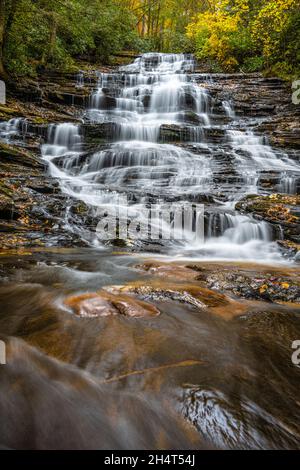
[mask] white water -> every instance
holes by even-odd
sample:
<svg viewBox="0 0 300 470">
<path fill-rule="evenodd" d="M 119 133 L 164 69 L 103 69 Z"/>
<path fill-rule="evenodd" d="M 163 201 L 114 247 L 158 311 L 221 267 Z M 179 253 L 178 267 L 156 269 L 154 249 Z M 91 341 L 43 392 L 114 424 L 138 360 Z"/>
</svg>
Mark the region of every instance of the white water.
<svg viewBox="0 0 300 470">
<path fill-rule="evenodd" d="M 26 126 L 26 120 L 22 118 L 13 118 L 12 120 L 6 121 L 0 123 L 0 139 L 5 142 L 10 143 L 12 143 L 19 138 L 20 134 L 25 130 L 24 126 Z"/>
<path fill-rule="evenodd" d="M 123 74 L 100 74 L 98 88 L 91 98 L 91 110 L 90 115 L 94 121 L 102 122 L 108 119 L 118 124 L 118 140 L 136 140 L 154 142 L 158 141 L 161 124 L 176 124 L 181 122 L 187 109 L 201 122 L 209 125 L 209 95 L 205 89 L 194 85 L 187 74 L 182 72 L 193 69 L 194 63 L 193 58 L 185 59 L 185 55 L 161 54 L 146 54 L 130 65 L 122 68 Z M 111 87 L 112 95 L 117 92 L 115 99 L 115 108 L 107 112 L 106 105 L 106 91 Z M 121 88 L 116 90 L 117 85 Z"/>
<path fill-rule="evenodd" d="M 207 89 L 193 82 L 193 76 L 186 73 L 193 70 L 193 58 L 182 55 L 146 54 L 130 65 L 122 68 L 118 74 L 100 74 L 98 88 L 91 97 L 91 108 L 86 115 L 95 122 L 111 121 L 116 124 L 116 141 L 95 153 L 80 159 L 81 142 L 80 129 L 72 124 L 63 124 L 50 128 L 48 142 L 42 149 L 44 158 L 48 161 L 51 174 L 61 180 L 63 191 L 95 208 L 114 207 L 121 193 L 134 195 L 137 210 L 149 198 L 170 201 L 175 197 L 183 202 L 188 195 L 211 194 L 219 184 L 214 182 L 214 173 L 219 164 L 214 155 L 221 151 L 230 156 L 234 171 L 241 182 L 239 187 L 232 183 L 227 184 L 233 189 L 218 217 L 218 226 L 214 226 L 215 213 L 208 205 L 208 224 L 206 241 L 194 244 L 173 243 L 177 255 L 191 253 L 195 257 L 210 259 L 246 259 L 276 261 L 282 258 L 273 239 L 280 238 L 268 224 L 234 212 L 226 213 L 228 208 L 234 208 L 235 202 L 245 195 L 257 192 L 260 171 L 285 172 L 279 185 L 285 192 L 292 193 L 295 189 L 295 182 L 286 172 L 299 173 L 299 166 L 284 153 L 275 151 L 262 139 L 249 130 L 236 130 L 226 127 L 222 150 L 205 139 L 205 128 L 212 129 L 216 126 L 213 122 L 214 117 L 213 102 Z M 178 126 L 198 150 L 192 151 L 160 141 L 161 126 L 170 124 Z M 224 101 L 222 105 L 224 114 L 229 119 L 237 119 L 229 101 Z M 198 124 L 193 125 L 185 121 L 188 112 Z"/>
</svg>

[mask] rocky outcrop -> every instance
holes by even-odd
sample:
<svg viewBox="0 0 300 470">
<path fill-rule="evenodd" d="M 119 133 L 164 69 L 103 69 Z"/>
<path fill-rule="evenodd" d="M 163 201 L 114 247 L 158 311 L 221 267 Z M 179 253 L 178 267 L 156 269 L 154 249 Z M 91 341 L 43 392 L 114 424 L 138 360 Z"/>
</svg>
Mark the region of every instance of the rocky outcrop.
<svg viewBox="0 0 300 470">
<path fill-rule="evenodd" d="M 218 103 L 225 101 L 231 101 L 237 116 L 246 116 L 252 120 L 251 124 L 256 132 L 267 137 L 270 143 L 275 146 L 296 149 L 300 149 L 300 105 L 293 104 L 292 99 L 292 91 L 291 84 L 275 77 L 266 78 L 259 74 L 213 74 L 212 76 L 198 75 L 195 78 L 198 83 L 208 88 Z"/>
<path fill-rule="evenodd" d="M 217 263 L 211 264 L 205 262 L 185 265 L 181 263 L 168 263 L 148 261 L 136 267 L 161 280 L 157 282 L 167 298 L 168 282 L 173 284 L 172 291 L 177 290 L 191 293 L 205 303 L 207 308 L 218 305 L 228 306 L 222 310 L 225 312 L 233 308 L 232 317 L 243 314 L 237 307 L 235 314 L 233 306 L 224 295 L 222 300 L 219 292 L 231 294 L 237 297 L 276 303 L 289 303 L 300 304 L 300 284 L 297 274 L 297 268 L 288 270 L 278 268 L 262 267 L 230 264 L 223 266 Z M 124 287 L 128 291 L 141 293 L 149 291 L 150 295 L 155 291 L 152 280 L 149 285 L 142 287 Z M 203 295 L 209 292 L 210 301 Z"/>
<path fill-rule="evenodd" d="M 20 148 L 10 144 L 0 143 L 0 224 L 1 238 L 0 249 L 5 250 L 10 248 L 37 247 L 55 243 L 66 244 L 83 244 L 74 234 L 72 235 L 65 230 L 63 221 L 68 198 L 61 193 L 58 182 L 54 179 L 46 175 L 46 165 L 35 151 Z M 84 215 L 77 212 L 75 216 L 79 218 Z M 76 204 L 74 202 L 74 212 Z"/>
<path fill-rule="evenodd" d="M 281 233 L 284 238 L 296 243 L 300 243 L 300 196 L 292 196 L 280 194 L 273 194 L 269 196 L 249 196 L 242 200 L 236 205 L 236 209 L 245 213 L 250 213 L 257 217 L 281 228 Z"/>
</svg>

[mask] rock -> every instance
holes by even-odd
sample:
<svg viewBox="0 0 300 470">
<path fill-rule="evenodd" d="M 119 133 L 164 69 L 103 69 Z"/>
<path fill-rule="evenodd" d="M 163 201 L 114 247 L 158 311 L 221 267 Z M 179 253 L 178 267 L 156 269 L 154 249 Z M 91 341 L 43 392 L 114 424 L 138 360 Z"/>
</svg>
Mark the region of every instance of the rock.
<svg viewBox="0 0 300 470">
<path fill-rule="evenodd" d="M 8 163 L 15 164 L 27 167 L 32 167 L 36 168 L 43 167 L 43 164 L 41 164 L 40 159 L 32 153 L 22 149 L 18 148 L 15 146 L 0 142 L 0 163 Z"/>
<path fill-rule="evenodd" d="M 288 271 L 273 269 L 271 273 L 262 268 L 260 272 L 239 266 L 228 266 L 228 268 L 213 265 L 209 266 L 205 263 L 184 266 L 178 263 L 165 263 L 149 261 L 136 267 L 155 277 L 163 277 L 161 281 L 147 281 L 147 285 L 125 287 L 125 289 L 148 298 L 170 298 L 192 304 L 191 298 L 179 295 L 183 293 L 201 300 L 207 308 L 227 305 L 229 311 L 231 299 L 219 293 L 226 292 L 245 299 L 263 300 L 268 302 L 279 303 L 289 302 L 296 304 L 300 304 L 300 283 L 296 276 Z M 160 283 L 161 287 L 155 287 Z M 173 284 L 171 288 L 169 283 Z"/>
<path fill-rule="evenodd" d="M 283 424 L 274 426 L 274 417 L 277 413 L 276 406 L 269 405 L 264 403 L 264 408 L 271 411 L 262 413 L 259 405 L 254 406 L 251 395 L 244 387 L 244 383 L 250 391 L 252 378 L 243 369 L 235 372 L 242 375 L 240 380 L 243 384 L 235 394 L 232 401 L 232 383 L 230 390 L 224 375 L 223 384 L 218 383 L 212 388 L 206 387 L 201 384 L 197 386 L 187 385 L 183 399 L 183 409 L 186 417 L 199 431 L 200 435 L 204 436 L 219 449 L 262 450 L 271 449 L 275 450 L 282 449 L 298 449 L 299 443 L 299 435 L 297 427 L 293 425 L 293 421 L 289 416 L 285 421 L 290 422 L 290 427 Z M 258 398 L 257 402 L 262 403 L 263 399 Z"/>
<path fill-rule="evenodd" d="M 75 106 L 86 107 L 88 103 L 89 96 L 88 94 L 84 95 L 84 94 L 69 93 L 58 91 L 49 91 L 47 95 L 47 99 L 52 102 L 57 103 L 63 104 L 69 106 Z"/>
<path fill-rule="evenodd" d="M 281 232 L 285 238 L 294 242 L 299 243 L 300 241 L 300 218 L 299 216 L 300 196 L 294 196 L 279 194 L 273 194 L 269 196 L 248 196 L 240 201 L 236 206 L 236 209 L 242 212 L 251 213 L 255 216 L 277 226 L 280 226 Z"/>
<path fill-rule="evenodd" d="M 172 263 L 167 263 L 148 261 L 143 264 L 135 266 L 136 268 L 147 272 L 148 274 L 156 276 L 161 276 L 164 278 L 172 279 L 182 281 L 186 281 L 195 280 L 197 277 L 197 273 L 193 270 L 187 267 L 178 264 Z"/>
<path fill-rule="evenodd" d="M 265 122 L 260 123 L 255 129 L 260 133 L 268 134 L 270 144 L 276 146 L 295 149 L 300 149 L 300 143 L 299 111 L 295 108 L 294 110 L 288 111 L 282 115 L 277 115 L 270 119 Z"/>
<path fill-rule="evenodd" d="M 276 303 L 287 302 L 300 303 L 300 284 L 293 279 L 269 274 L 261 276 L 252 276 L 239 274 L 233 273 L 224 275 L 216 273 L 208 276 L 207 280 L 209 287 L 228 291 L 232 292 L 236 295 L 249 299 L 260 299 Z"/>
<path fill-rule="evenodd" d="M 117 294 L 111 293 L 107 290 L 103 290 L 95 293 L 72 297 L 65 300 L 65 304 L 75 312 L 78 316 L 85 317 L 104 317 L 109 316 L 122 315 L 133 318 L 152 317 L 161 314 L 155 306 L 143 301 L 135 299 L 125 294 Z"/>
<path fill-rule="evenodd" d="M 113 139 L 112 138 L 116 131 L 116 125 L 112 123 L 107 122 L 100 124 L 82 124 L 82 131 L 84 139 L 85 145 L 91 145 L 96 146 L 103 143 L 109 139 Z"/>
<path fill-rule="evenodd" d="M 156 302 L 174 301 L 188 305 L 195 308 L 200 311 L 207 310 L 226 319 L 230 319 L 237 315 L 244 313 L 245 308 L 238 302 L 222 294 L 193 283 L 179 282 L 173 281 L 150 279 L 146 284 L 143 282 L 138 282 L 120 287 L 114 286 L 106 289 L 113 293 L 124 293 L 138 296 L 147 301 Z"/>
<path fill-rule="evenodd" d="M 300 244 L 287 240 L 278 240 L 277 242 L 278 244 L 285 253 L 290 256 L 294 256 L 295 261 L 298 261 L 300 249 Z"/>
</svg>

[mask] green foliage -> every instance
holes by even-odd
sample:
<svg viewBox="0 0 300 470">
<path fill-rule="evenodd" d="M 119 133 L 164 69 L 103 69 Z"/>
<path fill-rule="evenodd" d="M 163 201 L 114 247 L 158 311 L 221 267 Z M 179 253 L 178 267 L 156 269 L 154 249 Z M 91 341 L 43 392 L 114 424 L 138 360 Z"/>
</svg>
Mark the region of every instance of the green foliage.
<svg viewBox="0 0 300 470">
<path fill-rule="evenodd" d="M 98 17 L 94 24 L 94 31 L 93 36 L 94 46 L 89 50 L 95 53 L 97 59 L 108 63 L 110 55 L 125 48 L 130 49 L 135 48 L 135 44 L 138 39 L 138 35 L 134 27 L 134 16 L 127 10 L 116 3 L 111 2 L 110 8 L 102 9 L 101 13 Z"/>
<path fill-rule="evenodd" d="M 191 51 L 192 45 L 190 39 L 183 33 L 176 31 L 169 30 L 164 32 L 164 40 L 165 44 L 163 48 L 164 53 L 165 52 L 180 53 L 188 53 Z"/>
<path fill-rule="evenodd" d="M 265 68 L 286 78 L 296 76 L 299 72 L 300 38 L 300 8 L 298 0 L 218 0 L 214 2 L 208 2 L 206 9 L 198 14 L 187 26 L 187 35 L 193 43 L 193 50 L 199 59 L 210 58 L 219 63 L 224 71 L 233 71 L 239 69 L 250 72 Z"/>
<path fill-rule="evenodd" d="M 246 57 L 243 63 L 242 68 L 243 72 L 247 73 L 256 72 L 263 70 L 264 66 L 264 58 L 261 56 L 253 56 L 251 57 Z"/>
<path fill-rule="evenodd" d="M 39 67 L 63 70 L 71 70 L 76 59 L 80 58 L 109 64 L 111 56 L 124 49 L 145 52 L 158 50 L 168 52 L 194 52 L 199 59 L 209 65 L 213 71 L 233 71 L 240 70 L 247 72 L 266 70 L 270 73 L 279 74 L 285 78 L 299 76 L 300 50 L 300 8 L 298 0 L 164 0 L 50 0 L 5 0 L 4 38 L 0 39 L 0 74 L 6 69 L 11 76 L 34 75 Z"/>
<path fill-rule="evenodd" d="M 126 47 L 132 48 L 138 40 L 138 35 L 135 29 L 135 17 L 129 9 L 121 6 L 119 0 L 54 0 L 50 2 L 46 0 L 17 0 L 12 22 L 9 26 L 11 15 L 11 4 L 7 2 L 5 41 L 3 48 L 4 64 L 8 72 L 18 76 L 35 74 L 37 67 L 41 66 L 54 69 L 67 70 L 71 68 L 75 58 L 86 55 L 88 58 L 108 62 L 112 54 Z"/>
</svg>

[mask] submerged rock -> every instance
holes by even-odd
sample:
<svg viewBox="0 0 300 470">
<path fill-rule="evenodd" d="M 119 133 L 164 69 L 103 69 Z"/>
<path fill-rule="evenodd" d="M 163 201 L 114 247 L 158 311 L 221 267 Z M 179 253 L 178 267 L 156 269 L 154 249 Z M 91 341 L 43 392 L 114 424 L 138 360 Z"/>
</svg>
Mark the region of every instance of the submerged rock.
<svg viewBox="0 0 300 470">
<path fill-rule="evenodd" d="M 192 283 L 180 282 L 175 278 L 173 281 L 152 279 L 146 282 L 138 282 L 119 287 L 115 286 L 108 288 L 110 292 L 115 292 L 128 293 L 139 297 L 147 301 L 158 303 L 173 301 L 182 304 L 188 305 L 200 311 L 208 311 L 212 313 L 228 319 L 232 318 L 237 315 L 244 313 L 245 309 L 243 305 L 227 296 L 197 284 Z"/>
<path fill-rule="evenodd" d="M 104 290 L 94 294 L 86 294 L 65 299 L 65 305 L 72 309 L 77 315 L 84 317 L 104 317 L 108 316 L 121 315 L 138 318 L 143 317 L 156 316 L 160 314 L 159 310 L 154 306 L 149 303 L 131 297 L 125 294 L 118 294 L 116 295 Z"/>
</svg>

